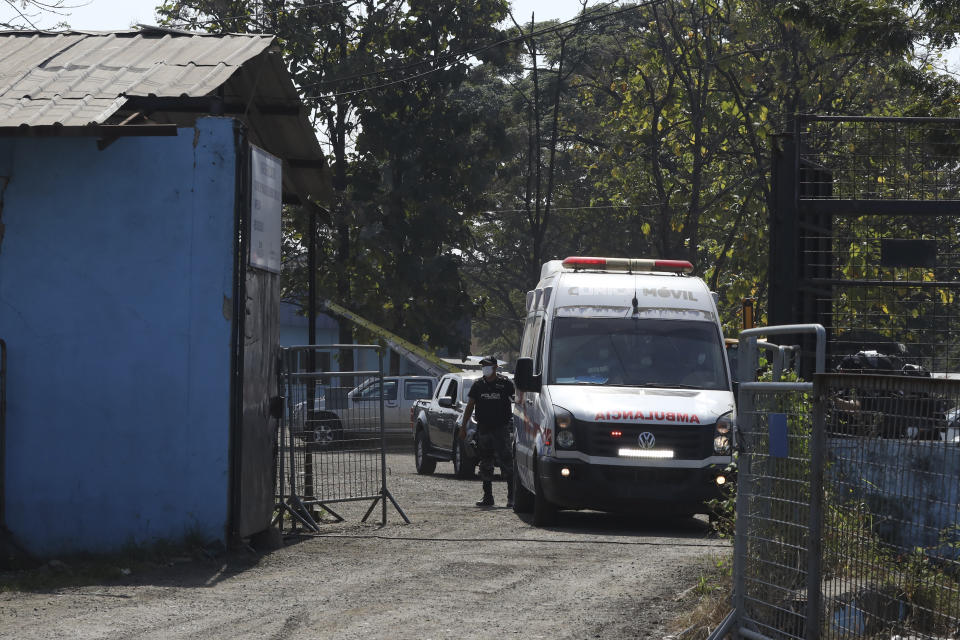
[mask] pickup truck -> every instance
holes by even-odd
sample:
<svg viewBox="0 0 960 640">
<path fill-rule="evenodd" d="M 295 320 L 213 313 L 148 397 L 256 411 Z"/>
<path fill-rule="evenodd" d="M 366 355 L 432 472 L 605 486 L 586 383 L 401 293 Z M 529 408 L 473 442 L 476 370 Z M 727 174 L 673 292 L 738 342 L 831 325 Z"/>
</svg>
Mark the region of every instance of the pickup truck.
<svg viewBox="0 0 960 640">
<path fill-rule="evenodd" d="M 304 415 L 306 402 L 300 402 L 293 409 L 292 424 L 296 427 L 293 434 L 318 449 L 326 448 L 343 439 L 359 436 L 368 437 L 372 434 L 379 434 L 380 390 L 378 378 L 369 378 L 338 398 L 337 389 L 318 385 L 313 416 Z M 385 376 L 383 380 L 384 397 L 383 402 L 384 433 L 388 435 L 406 434 L 411 406 L 419 399 L 429 399 L 434 393 L 437 378 L 429 376 Z"/>
<path fill-rule="evenodd" d="M 470 387 L 482 375 L 478 370 L 458 373 L 449 373 L 440 378 L 435 392 L 432 397 L 415 401 L 410 412 L 410 426 L 413 431 L 416 471 L 422 475 L 433 474 L 438 461 L 453 461 L 455 477 L 462 478 L 474 477 L 477 461 L 468 451 L 458 436 L 458 423 L 466 406 Z M 476 429 L 475 419 L 471 418 L 470 428 Z"/>
</svg>

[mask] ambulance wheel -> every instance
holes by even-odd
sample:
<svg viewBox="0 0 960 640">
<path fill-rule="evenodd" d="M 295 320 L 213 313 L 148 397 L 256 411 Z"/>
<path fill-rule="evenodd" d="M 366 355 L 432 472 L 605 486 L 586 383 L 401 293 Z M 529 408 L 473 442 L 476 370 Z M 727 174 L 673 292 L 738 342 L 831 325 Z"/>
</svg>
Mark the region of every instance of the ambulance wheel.
<svg viewBox="0 0 960 640">
<path fill-rule="evenodd" d="M 535 490 L 533 498 L 533 525 L 539 527 L 552 525 L 556 522 L 557 507 L 548 500 L 544 494 L 542 484 L 539 476 L 538 469 L 534 468 L 534 478 Z"/>
<path fill-rule="evenodd" d="M 455 436 L 452 454 L 452 459 L 455 477 L 459 479 L 469 479 L 474 477 L 475 466 L 465 452 L 462 441 L 459 437 Z"/>
<path fill-rule="evenodd" d="M 514 451 L 513 475 L 512 479 L 514 496 L 513 507 L 514 512 L 519 514 L 524 513 L 529 513 L 533 510 L 534 504 L 534 495 L 524 487 L 520 480 L 516 455 Z"/>
<path fill-rule="evenodd" d="M 415 464 L 417 473 L 421 475 L 430 475 L 435 471 L 436 465 L 436 460 L 427 455 L 426 447 L 427 445 L 425 436 L 423 430 L 418 430 L 415 437 Z"/>
</svg>

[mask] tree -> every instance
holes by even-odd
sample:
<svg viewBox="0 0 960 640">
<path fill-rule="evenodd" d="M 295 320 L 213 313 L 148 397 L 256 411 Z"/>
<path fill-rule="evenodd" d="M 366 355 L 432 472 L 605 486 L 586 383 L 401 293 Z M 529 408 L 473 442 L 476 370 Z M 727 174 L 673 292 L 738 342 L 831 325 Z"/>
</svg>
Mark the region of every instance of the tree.
<svg viewBox="0 0 960 640">
<path fill-rule="evenodd" d="M 68 0 L 0 0 L 0 6 L 8 6 L 11 11 L 10 18 L 0 20 L 0 30 L 18 30 L 29 29 L 38 30 L 37 21 L 42 17 L 49 15 L 65 17 L 69 15 L 70 10 L 87 4 L 88 2 Z M 54 28 L 67 27 L 66 23 L 61 19 Z"/>
<path fill-rule="evenodd" d="M 469 302 L 459 278 L 455 246 L 464 226 L 463 211 L 479 196 L 489 172 L 484 160 L 497 141 L 496 125 L 482 105 L 461 100 L 461 88 L 471 72 L 470 52 L 486 60 L 501 54 L 496 48 L 474 51 L 500 38 L 494 26 L 505 14 L 505 0 L 483 0 L 475 3 L 384 0 L 356 0 L 339 3 L 254 2 L 211 0 L 169 0 L 160 10 L 166 21 L 219 32 L 271 31 L 277 34 L 295 80 L 314 109 L 315 122 L 330 156 L 335 196 L 330 208 L 331 224 L 313 231 L 300 217 L 287 246 L 302 247 L 316 232 L 327 260 L 317 277 L 320 287 L 343 304 L 415 342 L 424 342 L 459 353 L 468 349 L 460 332 L 451 330 L 450 319 L 468 314 Z M 290 272 L 289 291 L 302 291 L 303 268 Z"/>
</svg>

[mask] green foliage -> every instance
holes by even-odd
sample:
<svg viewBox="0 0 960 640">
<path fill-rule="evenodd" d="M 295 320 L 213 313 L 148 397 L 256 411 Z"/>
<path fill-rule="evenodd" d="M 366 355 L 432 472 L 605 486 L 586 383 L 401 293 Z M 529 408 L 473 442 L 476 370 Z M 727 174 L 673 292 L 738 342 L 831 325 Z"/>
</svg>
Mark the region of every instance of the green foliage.
<svg viewBox="0 0 960 640">
<path fill-rule="evenodd" d="M 553 23 L 518 25 L 505 33 L 496 26 L 506 15 L 506 0 L 476 2 L 372 0 L 304 7 L 279 0 L 166 0 L 159 13 L 169 21 L 217 32 L 274 31 L 329 152 L 335 196 L 326 219 L 315 230 L 305 214 L 291 210 L 287 218 L 285 295 L 302 298 L 308 280 L 302 255 L 311 233 L 318 238 L 322 267 L 315 276 L 323 294 L 410 339 L 464 352 L 450 320 L 474 316 L 474 334 L 482 351 L 517 352 L 522 328 L 524 293 L 535 285 L 542 262 L 575 254 L 688 258 L 719 296 L 724 326 L 734 333 L 742 297 L 756 297 L 759 323 L 765 318 L 771 149 L 794 113 L 954 116 L 958 111 L 957 82 L 935 71 L 937 48 L 950 44 L 957 17 L 945 0 L 910 3 L 893 0 L 809 0 L 772 4 L 763 0 L 668 0 L 664 3 L 592 7 L 562 30 Z M 849 271 L 871 264 L 872 255 L 850 252 Z M 957 151 L 947 142 L 932 152 Z M 475 57 L 452 55 L 474 47 Z"/>
</svg>

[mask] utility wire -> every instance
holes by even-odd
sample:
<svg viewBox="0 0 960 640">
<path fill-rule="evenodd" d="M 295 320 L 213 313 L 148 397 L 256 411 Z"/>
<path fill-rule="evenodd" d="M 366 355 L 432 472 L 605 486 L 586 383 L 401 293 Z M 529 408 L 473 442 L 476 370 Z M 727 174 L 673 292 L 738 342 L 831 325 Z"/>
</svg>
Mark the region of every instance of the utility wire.
<svg viewBox="0 0 960 640">
<path fill-rule="evenodd" d="M 245 14 L 212 18 L 202 21 L 197 21 L 186 19 L 182 19 L 171 24 L 170 27 L 179 28 L 187 26 L 196 27 L 211 26 L 227 21 L 245 19 L 251 19 L 268 15 L 274 15 L 284 13 L 295 13 L 304 10 L 326 6 L 339 7 L 343 7 L 345 3 L 336 1 L 324 0 L 323 1 L 300 5 L 296 5 L 279 9 L 268 11 L 259 11 Z"/>
<path fill-rule="evenodd" d="M 625 13 L 663 3 L 665 0 L 651 0 L 622 8 L 611 13 L 601 14 L 602 11 L 615 5 L 622 0 L 614 0 L 586 8 L 582 14 L 545 28 L 458 52 L 452 52 L 393 67 L 299 85 L 301 90 L 324 85 L 335 84 L 376 76 L 382 76 L 418 67 L 427 64 L 434 64 L 452 60 L 457 60 L 484 52 L 490 49 L 535 37 L 558 32 L 586 23 L 609 19 Z M 447 69 L 449 65 L 445 65 L 391 81 L 342 92 L 315 96 L 305 96 L 303 100 L 318 100 L 349 95 L 384 88 L 411 81 Z M 256 17 L 252 14 L 245 14 L 198 21 L 182 20 L 171 24 L 175 27 L 196 27 L 213 25 L 232 20 Z M 258 12 L 259 16 L 298 12 L 303 10 L 328 6 L 344 6 L 338 2 L 322 1 L 318 2 L 268 11 Z"/>
<path fill-rule="evenodd" d="M 459 52 L 444 54 L 416 62 L 391 68 L 300 85 L 301 89 L 328 84 L 340 83 L 352 80 L 395 72 L 431 63 L 441 62 L 450 58 L 458 59 L 476 54 L 503 45 L 526 40 L 532 37 L 558 32 L 585 23 L 609 19 L 621 14 L 639 9 L 661 4 L 666 0 L 654 0 L 629 6 L 607 14 L 599 14 L 599 10 L 608 8 L 621 0 L 615 0 L 611 2 L 589 8 L 595 15 L 580 15 L 558 24 L 528 33 L 508 38 L 502 40 Z M 449 65 L 429 69 L 423 72 L 395 80 L 352 90 L 316 96 L 304 96 L 304 100 L 318 100 L 344 96 L 384 88 L 411 81 L 447 69 Z"/>
<path fill-rule="evenodd" d="M 664 203 L 653 203 L 649 204 L 623 205 L 574 206 L 562 207 L 550 207 L 550 211 L 568 211 L 591 210 L 628 209 L 653 208 L 663 206 Z M 487 209 L 482 211 L 482 213 L 522 213 L 534 210 L 532 209 Z"/>
<path fill-rule="evenodd" d="M 530 33 L 512 37 L 463 51 L 443 54 L 418 61 L 385 69 L 336 78 L 303 85 L 301 87 L 308 87 L 326 84 L 333 84 L 356 79 L 402 71 L 429 63 L 434 63 L 442 61 L 448 58 L 460 58 L 482 52 L 491 48 L 554 32 L 574 26 L 582 22 L 590 22 L 615 16 L 621 13 L 656 4 L 660 4 L 664 0 L 651 0 L 644 3 L 625 7 L 613 13 L 601 15 L 579 15 L 559 23 Z M 607 3 L 588 7 L 588 11 L 597 13 L 616 4 L 622 0 L 613 0 Z"/>
</svg>

